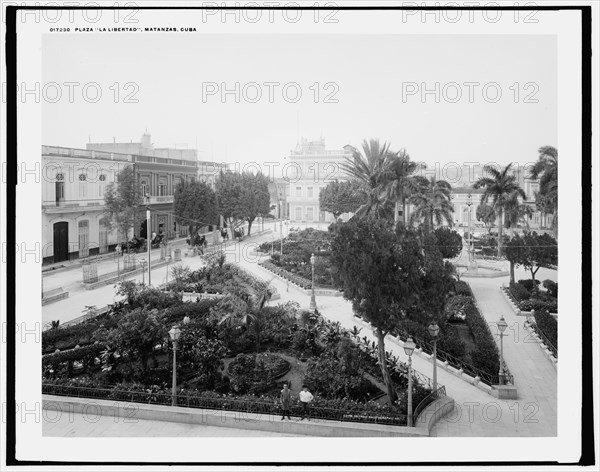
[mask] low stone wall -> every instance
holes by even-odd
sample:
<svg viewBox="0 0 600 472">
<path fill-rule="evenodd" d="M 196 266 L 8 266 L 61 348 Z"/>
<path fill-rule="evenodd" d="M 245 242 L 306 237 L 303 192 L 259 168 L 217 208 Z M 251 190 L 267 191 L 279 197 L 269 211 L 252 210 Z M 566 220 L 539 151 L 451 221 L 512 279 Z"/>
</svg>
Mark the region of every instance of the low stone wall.
<svg viewBox="0 0 600 472">
<path fill-rule="evenodd" d="M 554 356 L 552 352 L 546 345 L 543 340 L 539 336 L 531 325 L 531 324 L 526 321 L 524 324 L 524 327 L 532 338 L 536 340 L 536 341 L 540 346 L 547 358 L 551 361 L 552 365 L 556 370 L 557 367 L 558 359 Z"/>
<path fill-rule="evenodd" d="M 241 429 L 311 436 L 330 437 L 427 437 L 435 423 L 453 411 L 455 401 L 448 396 L 436 400 L 426 407 L 416 420 L 414 427 L 394 426 L 313 419 L 309 421 L 281 421 L 279 414 L 275 415 L 258 414 L 234 411 L 224 411 L 155 405 L 107 400 L 47 395 L 42 395 L 42 409 L 49 411 L 55 411 L 58 418 L 61 413 L 79 413 L 94 417 L 100 415 L 115 418 L 122 417 L 131 422 L 137 420 L 153 420 Z"/>
<path fill-rule="evenodd" d="M 519 316 L 522 315 L 527 315 L 527 313 L 522 313 L 511 297 L 507 292 L 508 289 L 504 286 L 500 286 L 500 291 L 503 297 L 507 302 L 510 307 L 515 314 Z"/>
</svg>

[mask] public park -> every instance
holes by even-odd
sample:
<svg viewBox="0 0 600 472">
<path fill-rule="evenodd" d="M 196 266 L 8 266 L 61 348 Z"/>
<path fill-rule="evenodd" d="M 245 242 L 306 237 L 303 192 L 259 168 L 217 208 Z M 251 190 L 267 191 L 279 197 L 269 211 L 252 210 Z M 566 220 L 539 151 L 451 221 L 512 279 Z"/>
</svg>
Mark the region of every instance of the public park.
<svg viewBox="0 0 600 472">
<path fill-rule="evenodd" d="M 141 185 L 134 166 L 124 166 L 116 179 L 105 188 L 100 223 L 112 237 L 97 253 L 86 247 L 58 262 L 50 260 L 43 267 L 42 393 L 46 406 L 70 401 L 81 419 L 87 401 L 93 400 L 110 411 L 111 405 L 138 405 L 144 416 L 125 433 L 116 423 L 43 422 L 45 436 L 191 435 L 312 436 L 555 436 L 557 432 L 558 298 L 558 149 L 548 145 L 533 151 L 531 167 L 482 165 L 480 175 L 471 182 L 453 185 L 387 142 L 371 139 L 345 150 L 337 177 L 309 191 L 319 209 L 314 213 L 293 212 L 294 198 L 301 194 L 296 183 L 286 181 L 279 187 L 263 174 L 221 170 L 209 181 L 194 178 L 174 180 L 171 199 L 157 200 L 150 184 Z"/>
</svg>

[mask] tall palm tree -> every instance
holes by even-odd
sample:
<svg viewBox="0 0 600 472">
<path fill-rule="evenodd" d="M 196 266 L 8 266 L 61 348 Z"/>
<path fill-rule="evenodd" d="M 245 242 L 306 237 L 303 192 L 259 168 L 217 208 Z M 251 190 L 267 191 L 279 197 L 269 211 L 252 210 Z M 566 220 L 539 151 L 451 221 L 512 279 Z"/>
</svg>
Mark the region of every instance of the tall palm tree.
<svg viewBox="0 0 600 472">
<path fill-rule="evenodd" d="M 410 203 L 415 204 L 415 209 L 410 218 L 410 222 L 413 223 L 420 221 L 424 223 L 426 231 L 432 231 L 434 227 L 434 223 L 441 226 L 445 220 L 451 227 L 453 223 L 452 213 L 454 212 L 454 207 L 451 201 L 451 197 L 452 187 L 446 180 L 437 180 L 434 175 L 429 179 L 416 176 L 416 180 L 419 190 L 410 196 Z"/>
<path fill-rule="evenodd" d="M 272 297 L 272 293 L 269 287 L 267 287 L 256 295 L 252 295 L 247 291 L 240 288 L 231 292 L 233 292 L 228 309 L 226 314 L 219 320 L 218 324 L 227 324 L 229 325 L 236 324 L 244 326 L 248 329 L 253 329 L 256 340 L 256 355 L 260 350 L 260 341 L 261 333 L 265 327 L 265 317 L 263 311 L 266 304 Z"/>
<path fill-rule="evenodd" d="M 356 180 L 362 184 L 365 190 L 367 201 L 355 213 L 361 217 L 369 215 L 374 215 L 377 217 L 388 217 L 391 212 L 391 205 L 385 190 L 390 178 L 390 174 L 389 170 L 390 164 L 394 158 L 394 153 L 390 151 L 390 145 L 386 142 L 382 144 L 376 139 L 372 139 L 368 141 L 364 140 L 362 146 L 362 154 L 359 150 L 354 149 L 351 157 L 346 157 L 346 162 L 341 165 L 341 169 L 350 177 Z"/>
<path fill-rule="evenodd" d="M 510 172 L 512 163 L 500 170 L 492 166 L 488 165 L 483 167 L 484 174 L 490 175 L 490 177 L 482 177 L 476 181 L 473 187 L 474 189 L 485 188 L 480 201 L 483 204 L 487 204 L 490 199 L 495 212 L 498 218 L 498 257 L 502 256 L 502 252 L 504 217 L 504 212 L 510 200 L 519 196 L 525 199 L 526 195 L 520 186 L 515 176 Z"/>
<path fill-rule="evenodd" d="M 386 189 L 388 198 L 395 201 L 394 221 L 398 222 L 398 207 L 402 207 L 402 221 L 405 225 L 407 221 L 406 203 L 412 195 L 419 193 L 422 189 L 421 181 L 416 174 L 417 171 L 425 168 L 424 164 L 418 163 L 410 160 L 410 157 L 405 150 L 399 150 L 391 161 L 387 173 L 389 182 Z"/>
<path fill-rule="evenodd" d="M 514 229 L 522 219 L 525 220 L 528 230 L 529 226 L 528 220 L 532 217 L 533 212 L 530 206 L 524 203 L 519 200 L 519 194 L 515 192 L 510 197 L 506 204 L 505 213 L 505 228 L 509 229 L 511 237 L 514 235 Z"/>
<path fill-rule="evenodd" d="M 540 207 L 544 212 L 552 214 L 552 226 L 554 230 L 555 236 L 557 236 L 558 230 L 558 150 L 551 146 L 544 146 L 538 149 L 538 160 L 531 169 L 530 176 L 533 179 L 540 178 L 540 188 L 535 200 L 540 203 Z"/>
</svg>

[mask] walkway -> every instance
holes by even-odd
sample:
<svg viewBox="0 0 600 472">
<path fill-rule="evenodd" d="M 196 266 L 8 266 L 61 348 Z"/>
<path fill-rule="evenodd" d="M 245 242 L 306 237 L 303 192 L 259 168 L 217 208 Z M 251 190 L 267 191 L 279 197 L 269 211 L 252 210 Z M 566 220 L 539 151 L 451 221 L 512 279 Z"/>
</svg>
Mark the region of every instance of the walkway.
<svg viewBox="0 0 600 472">
<path fill-rule="evenodd" d="M 438 369 L 438 383 L 444 385 L 449 396 L 453 397 L 457 406 L 450 417 L 438 422 L 431 434 L 435 436 L 539 436 L 555 436 L 557 431 L 556 412 L 556 372 L 537 344 L 509 341 L 505 336 L 507 364 L 517 380 L 519 399 L 504 401 L 495 398 L 442 369 Z M 302 291 L 278 278 L 258 265 L 260 259 L 252 255 L 252 248 L 263 242 L 271 240 L 271 232 L 249 239 L 227 250 L 227 261 L 238 263 L 265 281 L 269 281 L 279 292 L 282 298 L 274 303 L 298 302 L 302 308 L 309 308 L 310 297 Z M 465 279 L 470 283 L 488 322 L 496 322 L 500 314 L 504 314 L 510 326 L 515 326 L 510 334 L 517 329 L 515 323 L 522 325 L 523 319 L 517 320 L 500 294 L 499 289 L 503 282 L 508 284 L 508 278 L 476 279 Z M 111 285 L 43 307 L 44 320 L 59 319 L 67 314 L 71 319 L 79 316 L 85 304 L 95 304 L 102 306 L 114 299 L 114 290 Z M 340 297 L 317 297 L 318 310 L 331 321 L 339 321 L 343 327 L 350 329 L 355 325 L 350 302 Z M 432 377 L 432 362 L 413 355 L 413 367 L 428 377 Z M 385 347 L 403 361 L 407 360 L 402 348 L 389 343 Z M 153 270 L 153 282 L 162 281 L 166 275 L 166 268 Z M 193 268 L 201 263 L 201 258 L 184 258 L 183 262 Z M 361 335 L 375 341 L 374 335 L 363 328 Z M 541 269 L 538 278 L 550 278 L 547 273 L 554 272 Z M 517 270 L 516 278 L 527 278 L 527 274 Z M 55 319 L 46 313 L 56 308 Z M 524 341 L 522 329 L 516 339 Z"/>
<path fill-rule="evenodd" d="M 259 431 L 193 424 L 131 418 L 113 417 L 114 416 L 85 415 L 78 413 L 70 412 L 66 414 L 50 410 L 42 410 L 42 436 L 47 437 L 263 437 L 267 436 L 276 437 L 307 437 L 303 435 L 288 434 L 265 431 Z"/>
</svg>

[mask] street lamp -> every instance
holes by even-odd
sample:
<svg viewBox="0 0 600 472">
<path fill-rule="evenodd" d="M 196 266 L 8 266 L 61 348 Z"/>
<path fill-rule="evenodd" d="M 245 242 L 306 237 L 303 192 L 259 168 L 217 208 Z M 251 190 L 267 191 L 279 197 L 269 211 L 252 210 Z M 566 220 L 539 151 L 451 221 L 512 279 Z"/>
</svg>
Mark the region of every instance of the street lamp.
<svg viewBox="0 0 600 472">
<path fill-rule="evenodd" d="M 142 284 L 146 285 L 145 284 L 145 265 L 147 261 L 145 261 L 147 260 L 142 258 L 140 261 L 139 261 L 142 267 L 142 273 L 143 279 Z"/>
<path fill-rule="evenodd" d="M 150 200 L 150 196 L 147 192 L 146 199 L 146 219 L 147 223 L 146 230 L 147 245 L 148 257 L 148 281 L 149 279 L 148 285 L 151 286 L 151 237 L 150 239 L 151 231 L 151 223 Z"/>
<path fill-rule="evenodd" d="M 178 326 L 173 326 L 169 333 L 171 339 L 173 343 L 173 362 L 172 385 L 172 406 L 176 406 L 176 359 L 177 343 L 179 339 L 181 332 Z"/>
<path fill-rule="evenodd" d="M 503 316 L 501 316 L 500 320 L 496 323 L 499 330 L 500 342 L 500 360 L 499 377 L 499 381 L 500 385 L 505 385 L 505 373 L 504 369 L 503 350 L 503 337 L 505 336 L 504 332 L 508 325 Z"/>
<path fill-rule="evenodd" d="M 428 330 L 429 334 L 433 339 L 433 391 L 435 392 L 437 389 L 437 338 L 440 329 L 435 321 L 429 325 Z"/>
<path fill-rule="evenodd" d="M 416 346 L 411 337 L 409 337 L 403 346 L 405 353 L 408 357 L 408 418 L 407 425 L 411 428 L 413 425 L 413 421 L 412 414 L 413 416 L 412 395 L 412 354 Z"/>
<path fill-rule="evenodd" d="M 169 269 L 169 265 L 172 258 L 170 257 L 172 256 L 167 256 L 166 259 L 167 264 L 166 267 L 167 271 L 166 272 L 165 284 L 168 284 Z"/>
<path fill-rule="evenodd" d="M 314 252 L 311 256 L 310 261 L 312 268 L 312 273 L 311 294 L 311 298 L 310 303 L 309 310 L 314 312 L 317 309 L 315 296 L 314 285 L 314 273 L 315 259 Z"/>
</svg>

